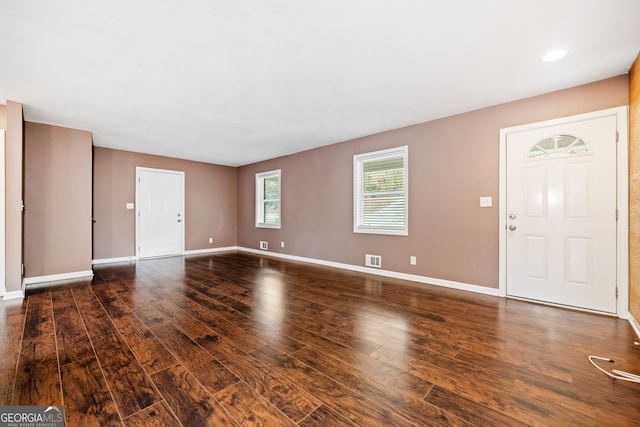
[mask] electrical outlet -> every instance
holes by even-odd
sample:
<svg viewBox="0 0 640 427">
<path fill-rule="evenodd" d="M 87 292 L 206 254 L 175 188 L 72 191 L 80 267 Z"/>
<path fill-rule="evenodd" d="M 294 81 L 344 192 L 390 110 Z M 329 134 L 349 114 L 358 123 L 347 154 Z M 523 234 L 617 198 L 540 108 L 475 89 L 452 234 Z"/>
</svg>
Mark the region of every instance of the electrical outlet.
<svg viewBox="0 0 640 427">
<path fill-rule="evenodd" d="M 417 261 L 416 256 L 411 256 L 410 259 L 410 264 L 412 265 L 416 265 L 417 263 Z"/>
<path fill-rule="evenodd" d="M 263 250 L 268 250 L 268 242 L 266 241 L 260 241 L 260 249 Z"/>
<path fill-rule="evenodd" d="M 281 248 L 284 248 L 285 246 L 285 242 L 283 241 L 281 241 Z"/>
<path fill-rule="evenodd" d="M 213 243 L 213 237 L 209 237 L 208 241 L 210 244 Z"/>
</svg>

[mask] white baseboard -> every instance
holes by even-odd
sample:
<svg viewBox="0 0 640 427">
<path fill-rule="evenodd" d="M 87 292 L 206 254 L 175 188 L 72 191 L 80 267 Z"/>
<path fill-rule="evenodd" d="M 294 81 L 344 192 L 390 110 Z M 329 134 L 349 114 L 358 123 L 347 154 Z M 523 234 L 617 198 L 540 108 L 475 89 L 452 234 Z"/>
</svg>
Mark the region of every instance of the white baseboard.
<svg viewBox="0 0 640 427">
<path fill-rule="evenodd" d="M 205 249 L 191 250 L 187 250 L 183 252 L 183 255 L 194 255 L 212 253 L 234 251 L 238 250 L 240 248 L 237 246 L 232 246 L 230 247 L 221 247 Z M 135 256 L 128 256 L 124 257 L 118 257 L 102 259 L 96 259 L 92 260 L 92 265 L 96 265 L 113 263 L 128 262 L 136 261 L 139 259 Z"/>
<path fill-rule="evenodd" d="M 628 318 L 628 319 L 632 327 L 636 334 L 640 341 L 640 325 L 638 322 L 630 312 Z"/>
<path fill-rule="evenodd" d="M 106 264 L 109 263 L 116 263 L 123 262 L 136 261 L 136 257 L 134 256 L 129 256 L 127 257 L 108 258 L 106 259 L 95 259 L 91 261 L 92 265 Z"/>
<path fill-rule="evenodd" d="M 203 249 L 194 250 L 190 250 L 184 251 L 184 255 L 193 255 L 204 254 L 213 253 L 224 252 L 235 251 L 241 249 L 237 246 L 232 246 L 228 247 L 222 247 Z"/>
<path fill-rule="evenodd" d="M 28 277 L 23 279 L 23 284 L 26 285 L 38 283 L 81 278 L 88 278 L 93 277 L 93 270 L 82 271 L 65 273 L 51 275 Z"/>
<path fill-rule="evenodd" d="M 432 285 L 484 294 L 494 296 L 498 296 L 498 289 L 458 282 L 392 271 L 335 262 L 303 257 L 284 254 L 242 247 L 238 247 L 237 250 L 245 252 L 274 257 L 295 261 L 299 261 L 348 270 L 360 272 L 394 278 Z"/>
<path fill-rule="evenodd" d="M 21 289 L 18 291 L 14 291 L 6 292 L 2 298 L 4 301 L 16 299 L 20 299 L 24 298 L 24 295 Z"/>
</svg>

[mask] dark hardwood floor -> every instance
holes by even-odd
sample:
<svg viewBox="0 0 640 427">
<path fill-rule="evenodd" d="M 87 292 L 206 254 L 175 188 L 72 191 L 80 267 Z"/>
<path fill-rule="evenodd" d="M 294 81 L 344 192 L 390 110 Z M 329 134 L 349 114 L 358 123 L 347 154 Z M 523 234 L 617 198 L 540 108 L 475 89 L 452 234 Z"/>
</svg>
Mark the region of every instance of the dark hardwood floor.
<svg viewBox="0 0 640 427">
<path fill-rule="evenodd" d="M 475 294 L 240 253 L 146 260 L 134 263 L 95 266 L 92 282 L 65 283 L 30 289 L 26 300 L 0 303 L 0 405 L 64 405 L 67 426 L 188 426 L 221 425 L 378 426 L 406 425 L 551 426 L 640 425 L 640 384 L 611 380 L 588 363 L 589 354 L 611 357 L 616 363 L 605 366 L 640 374 L 640 348 L 632 343 L 638 339 L 626 320 Z"/>
</svg>

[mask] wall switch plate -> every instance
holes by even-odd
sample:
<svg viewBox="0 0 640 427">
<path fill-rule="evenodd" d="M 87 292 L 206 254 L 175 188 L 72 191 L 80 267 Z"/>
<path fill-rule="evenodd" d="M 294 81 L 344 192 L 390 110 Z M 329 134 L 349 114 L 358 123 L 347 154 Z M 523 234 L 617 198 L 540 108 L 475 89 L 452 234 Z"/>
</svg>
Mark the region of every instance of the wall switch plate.
<svg viewBox="0 0 640 427">
<path fill-rule="evenodd" d="M 281 248 L 284 248 L 285 246 L 285 242 L 283 241 L 281 241 Z"/>
<path fill-rule="evenodd" d="M 208 239 L 209 243 L 213 243 L 213 237 L 211 237 Z"/>
<path fill-rule="evenodd" d="M 134 203 L 129 202 L 127 203 L 126 204 L 126 209 L 129 210 L 133 210 L 134 208 Z"/>
<path fill-rule="evenodd" d="M 480 197 L 480 207 L 492 207 L 492 198 L 491 196 L 488 196 L 484 197 Z"/>
<path fill-rule="evenodd" d="M 411 256 L 410 259 L 410 264 L 412 265 L 416 265 L 417 261 L 416 256 Z"/>
</svg>

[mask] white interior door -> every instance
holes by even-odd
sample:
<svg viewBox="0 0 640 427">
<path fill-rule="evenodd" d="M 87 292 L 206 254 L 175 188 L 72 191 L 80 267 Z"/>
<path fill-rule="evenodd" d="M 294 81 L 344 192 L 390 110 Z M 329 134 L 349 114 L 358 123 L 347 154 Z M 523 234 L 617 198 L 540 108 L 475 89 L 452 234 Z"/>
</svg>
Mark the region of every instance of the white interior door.
<svg viewBox="0 0 640 427">
<path fill-rule="evenodd" d="M 507 133 L 506 139 L 506 295 L 612 313 L 617 311 L 616 287 L 617 283 L 617 151 L 617 119 L 612 115 Z"/>
<path fill-rule="evenodd" d="M 143 168 L 138 167 L 136 180 L 137 208 L 137 256 L 140 258 L 179 255 L 183 254 L 184 240 L 184 172 Z"/>
</svg>

